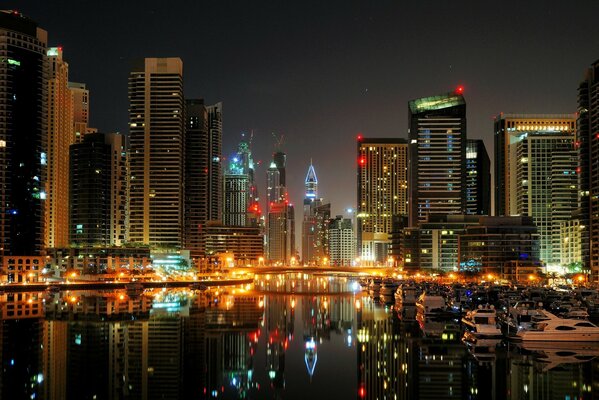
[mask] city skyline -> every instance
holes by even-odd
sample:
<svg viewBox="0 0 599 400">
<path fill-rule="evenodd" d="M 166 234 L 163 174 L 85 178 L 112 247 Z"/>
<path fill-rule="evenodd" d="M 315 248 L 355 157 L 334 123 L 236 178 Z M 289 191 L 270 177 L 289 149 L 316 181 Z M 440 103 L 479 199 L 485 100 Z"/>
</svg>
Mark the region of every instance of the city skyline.
<svg viewBox="0 0 599 400">
<path fill-rule="evenodd" d="M 319 7 L 320 17 L 310 15 L 310 4 L 273 5 L 246 9 L 240 4 L 233 10 L 226 5 L 202 4 L 182 6 L 149 1 L 141 11 L 129 4 L 120 4 L 118 13 L 105 6 L 86 5 L 86 12 L 99 17 L 90 19 L 75 18 L 81 10 L 79 4 L 66 1 L 61 6 L 37 1 L 23 3 L 8 1 L 2 8 L 16 8 L 36 21 L 49 32 L 49 45 L 63 45 L 72 81 L 85 82 L 91 93 L 90 124 L 103 132 L 127 132 L 127 77 L 134 59 L 146 57 L 179 56 L 183 59 L 186 97 L 203 97 L 210 104 L 221 100 L 224 104 L 223 148 L 225 155 L 233 153 L 242 132 L 254 131 L 254 152 L 256 161 L 263 161 L 256 174 L 259 187 L 264 187 L 265 172 L 273 150 L 272 132 L 286 135 L 282 150 L 288 153 L 289 193 L 293 204 L 302 204 L 304 168 L 312 157 L 320 172 L 321 196 L 331 202 L 334 215 L 353 205 L 355 197 L 354 175 L 343 172 L 354 167 L 353 141 L 359 132 L 370 137 L 407 137 L 406 102 L 410 99 L 451 90 L 463 84 L 468 104 L 469 137 L 484 138 L 487 149 L 492 148 L 493 116 L 501 112 L 536 113 L 576 112 L 576 87 L 583 76 L 583 69 L 596 59 L 594 38 L 599 38 L 599 27 L 592 23 L 593 8 L 599 10 L 599 4 L 588 1 L 581 16 L 577 8 L 559 8 L 557 2 L 536 2 L 518 3 L 517 13 L 507 3 L 499 10 L 473 2 L 465 2 L 463 7 L 441 3 L 400 5 L 389 3 L 341 8 L 332 3 Z M 206 34 L 209 39 L 202 46 L 175 38 L 192 34 Z M 427 31 L 420 27 L 410 15 L 428 16 Z M 111 27 L 102 26 L 102 39 L 96 35 L 103 17 L 114 19 Z M 144 25 L 129 26 L 133 14 L 139 13 Z M 542 54 L 551 54 L 558 49 L 560 56 L 540 63 Z M 315 139 L 327 138 L 324 146 L 307 148 Z M 168 27 L 166 34 L 160 29 L 153 33 L 155 25 Z M 572 42 L 569 38 L 583 36 L 588 40 Z M 337 151 L 341 157 L 330 157 L 331 151 Z M 439 37 L 449 29 L 454 35 Z M 385 59 L 387 63 L 375 63 L 375 59 Z M 561 23 L 577 19 L 577 24 Z M 483 30 L 485 35 L 470 35 Z"/>
</svg>

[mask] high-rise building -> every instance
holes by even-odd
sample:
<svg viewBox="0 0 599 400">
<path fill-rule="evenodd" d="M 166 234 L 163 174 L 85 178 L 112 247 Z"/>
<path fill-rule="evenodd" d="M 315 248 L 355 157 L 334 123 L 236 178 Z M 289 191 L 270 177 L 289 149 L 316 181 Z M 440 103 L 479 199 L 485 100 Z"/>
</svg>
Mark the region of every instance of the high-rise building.
<svg viewBox="0 0 599 400">
<path fill-rule="evenodd" d="M 208 210 L 208 216 L 209 220 L 218 221 L 222 220 L 223 197 L 221 157 L 222 159 L 222 133 L 223 125 L 222 112 L 223 104 L 220 102 L 207 107 L 208 121 L 208 147 L 210 154 L 210 161 L 208 167 Z"/>
<path fill-rule="evenodd" d="M 295 226 L 294 209 L 292 205 L 285 202 L 278 202 L 272 204 L 268 213 L 267 228 L 267 248 L 268 250 L 267 257 L 269 261 L 274 263 L 279 262 L 286 264 L 290 262 L 295 253 Z"/>
<path fill-rule="evenodd" d="M 462 94 L 462 89 L 458 88 L 455 92 L 435 96 L 416 99 L 409 102 L 409 181 L 410 191 L 409 202 L 410 206 L 409 221 L 410 226 L 416 226 L 418 222 L 424 221 L 429 214 L 466 214 L 466 143 L 467 139 L 466 124 L 466 103 Z"/>
<path fill-rule="evenodd" d="M 47 33 L 37 26 L 35 22 L 16 12 L 0 11 L 0 93 L 0 173 L 0 256 L 17 255 L 38 255 L 42 252 L 44 244 L 44 208 L 47 195 L 44 186 L 48 157 L 46 148 L 47 86 L 45 79 L 45 64 L 47 40 Z"/>
<path fill-rule="evenodd" d="M 84 83 L 69 82 L 68 85 L 73 97 L 73 127 L 75 138 L 75 142 L 80 142 L 86 133 L 93 133 L 97 132 L 97 129 L 89 127 L 89 98 L 90 96 L 89 91 Z"/>
<path fill-rule="evenodd" d="M 117 134 L 87 133 L 81 142 L 70 146 L 70 243 L 79 247 L 110 246 L 121 246 L 126 238 L 126 208 L 127 204 L 126 187 L 126 145 L 124 136 Z"/>
<path fill-rule="evenodd" d="M 252 155 L 247 142 L 241 141 L 238 148 L 238 152 L 229 159 L 229 165 L 224 177 L 224 197 L 223 222 L 225 226 L 257 226 L 258 222 L 257 213 L 259 213 L 259 208 L 256 203 L 257 193 L 253 179 L 254 175 Z"/>
<path fill-rule="evenodd" d="M 270 210 L 271 205 L 282 200 L 282 189 L 284 189 L 281 183 L 280 176 L 280 172 L 273 160 L 267 170 L 267 210 Z"/>
<path fill-rule="evenodd" d="M 190 250 L 192 258 L 202 257 L 204 253 L 202 241 L 203 230 L 209 218 L 209 176 L 207 172 L 212 158 L 210 154 L 208 143 L 208 114 L 203 99 L 186 99 L 185 126 L 185 183 L 184 206 L 184 248 Z"/>
<path fill-rule="evenodd" d="M 249 176 L 243 173 L 236 173 L 236 170 L 230 167 L 228 172 L 224 176 L 224 205 L 223 222 L 225 226 L 248 226 L 248 218 L 249 196 L 250 187 Z"/>
<path fill-rule="evenodd" d="M 575 116 L 567 114 L 561 115 L 536 115 L 500 114 L 495 118 L 496 186 L 496 215 L 521 216 L 531 216 L 537 226 L 540 239 L 540 259 L 549 265 L 560 265 L 561 249 L 560 223 L 569 221 L 578 204 L 578 180 L 576 169 L 578 164 L 575 145 Z"/>
<path fill-rule="evenodd" d="M 490 160 L 483 141 L 479 139 L 468 139 L 466 151 L 466 213 L 476 215 L 490 215 L 491 211 L 491 187 Z"/>
<path fill-rule="evenodd" d="M 182 243 L 184 155 L 184 133 L 183 64 L 180 58 L 146 58 L 143 62 L 135 66 L 129 76 L 130 171 L 130 199 L 129 240 L 134 243 L 140 243 L 163 248 L 179 248 Z"/>
<path fill-rule="evenodd" d="M 45 234 L 45 248 L 66 248 L 69 243 L 69 147 L 75 141 L 73 118 L 73 97 L 68 85 L 68 65 L 63 59 L 62 48 L 58 47 L 48 48 L 47 54 L 48 70 L 47 93 L 48 98 L 47 103 L 48 109 L 46 143 L 48 163 L 46 171 Z"/>
<path fill-rule="evenodd" d="M 403 139 L 381 138 L 363 138 L 359 135 L 357 146 L 358 158 L 357 181 L 357 244 L 359 256 L 363 262 L 386 262 L 390 239 L 389 235 L 392 229 L 392 216 L 397 215 L 407 215 L 408 209 L 408 179 L 407 170 L 408 148 L 407 142 Z"/>
<path fill-rule="evenodd" d="M 599 60 L 596 60 L 585 72 L 584 80 L 580 84 L 578 90 L 578 102 L 577 137 L 576 142 L 578 150 L 579 202 L 576 218 L 580 220 L 581 234 L 581 247 L 582 263 L 585 270 L 590 270 L 592 282 L 599 281 L 599 164 L 599 142 L 598 138 L 599 128 Z"/>
<path fill-rule="evenodd" d="M 318 197 L 318 181 L 314 167 L 311 162 L 305 180 L 305 195 L 303 203 L 302 242 L 302 261 L 304 264 L 315 263 L 322 263 L 328 255 L 328 227 L 330 216 L 330 204 L 323 204 L 323 200 Z"/>
<path fill-rule="evenodd" d="M 345 218 L 342 216 L 337 216 L 331 220 L 328 229 L 329 251 L 329 259 L 330 265 L 343 266 L 351 266 L 356 256 L 356 243 L 354 231 L 351 219 Z"/>
</svg>

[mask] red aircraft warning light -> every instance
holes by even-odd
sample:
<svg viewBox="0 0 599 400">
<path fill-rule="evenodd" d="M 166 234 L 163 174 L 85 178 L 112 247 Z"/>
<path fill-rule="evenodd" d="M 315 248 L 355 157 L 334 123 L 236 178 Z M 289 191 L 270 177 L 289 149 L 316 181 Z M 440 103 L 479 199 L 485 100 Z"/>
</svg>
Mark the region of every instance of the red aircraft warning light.
<svg viewBox="0 0 599 400">
<path fill-rule="evenodd" d="M 363 136 L 362 134 L 358 134 L 357 137 L 357 141 L 360 142 L 363 140 Z"/>
<path fill-rule="evenodd" d="M 365 157 L 360 157 L 359 160 L 359 164 L 360 166 L 364 166 L 366 164 L 366 160 Z"/>
<path fill-rule="evenodd" d="M 464 90 L 464 87 L 461 85 L 457 87 L 455 91 L 457 95 L 458 94 L 463 94 Z"/>
</svg>

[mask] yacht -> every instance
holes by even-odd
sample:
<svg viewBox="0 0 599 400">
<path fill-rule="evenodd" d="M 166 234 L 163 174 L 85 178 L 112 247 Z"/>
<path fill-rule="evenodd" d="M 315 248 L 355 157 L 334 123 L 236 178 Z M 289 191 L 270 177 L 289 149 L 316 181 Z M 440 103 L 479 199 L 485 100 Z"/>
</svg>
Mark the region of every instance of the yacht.
<svg viewBox="0 0 599 400">
<path fill-rule="evenodd" d="M 588 321 L 573 319 L 560 318 L 553 314 L 547 311 L 542 311 L 538 310 L 538 314 L 532 317 L 530 328 L 520 328 L 517 333 L 515 339 L 526 341 L 542 341 L 589 342 L 599 341 L 599 327 Z"/>
<path fill-rule="evenodd" d="M 445 298 L 440 295 L 429 294 L 425 292 L 417 299 L 416 306 L 419 313 L 427 316 L 430 315 L 437 315 L 446 312 L 447 308 Z"/>
<path fill-rule="evenodd" d="M 495 308 L 493 306 L 487 307 L 480 306 L 476 309 L 468 312 L 465 317 L 462 318 L 462 322 L 468 331 L 464 336 L 472 336 L 476 338 L 500 338 L 503 336 L 497 322 L 497 316 Z"/>
</svg>

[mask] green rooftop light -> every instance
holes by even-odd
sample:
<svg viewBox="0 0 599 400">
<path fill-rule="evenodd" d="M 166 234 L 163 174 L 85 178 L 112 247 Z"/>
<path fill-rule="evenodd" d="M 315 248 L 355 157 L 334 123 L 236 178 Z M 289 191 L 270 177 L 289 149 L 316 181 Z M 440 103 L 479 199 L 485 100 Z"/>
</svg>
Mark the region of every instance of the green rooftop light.
<svg viewBox="0 0 599 400">
<path fill-rule="evenodd" d="M 409 106 L 412 113 L 420 113 L 426 111 L 432 111 L 466 104 L 463 96 L 459 93 L 451 92 L 446 94 L 416 99 L 409 102 Z"/>
</svg>

